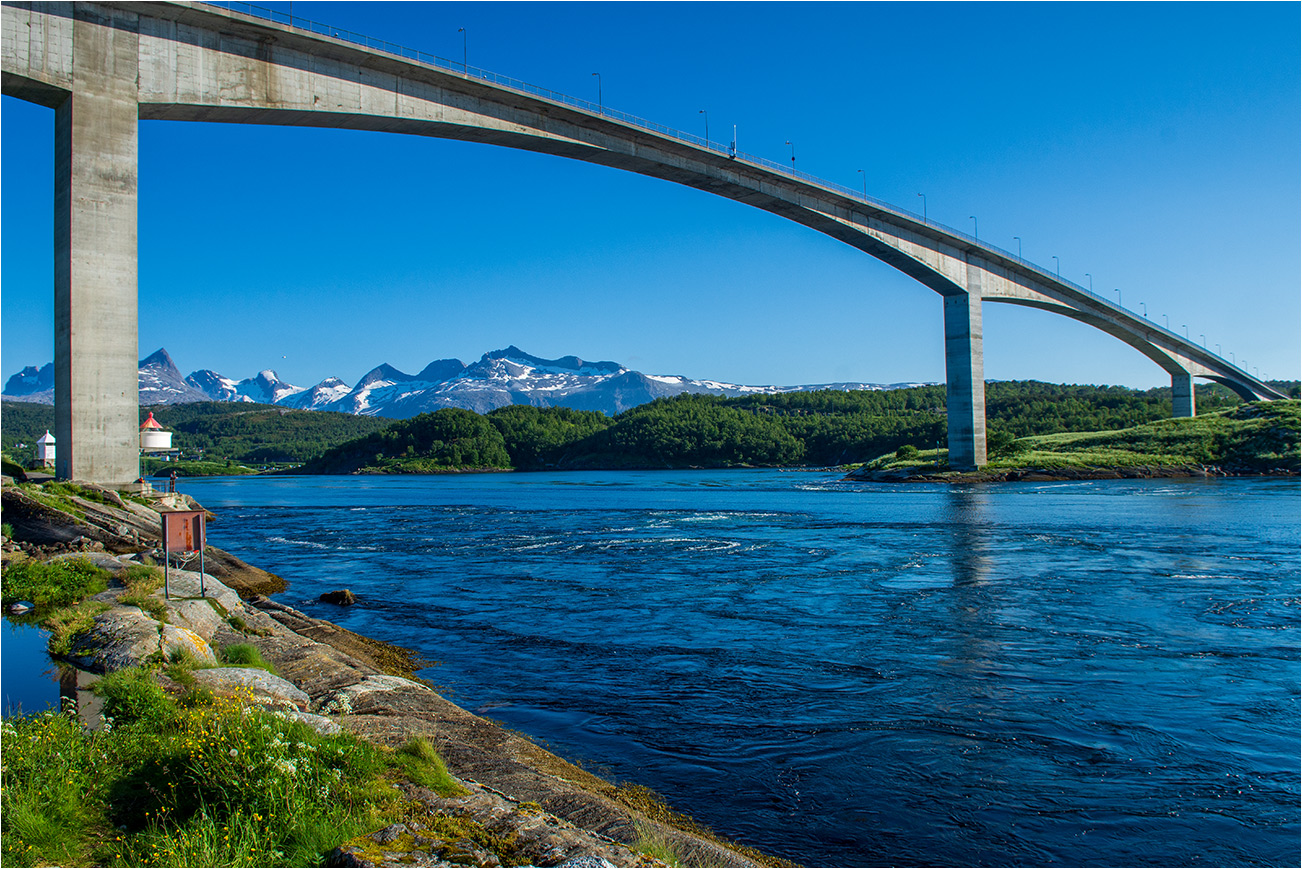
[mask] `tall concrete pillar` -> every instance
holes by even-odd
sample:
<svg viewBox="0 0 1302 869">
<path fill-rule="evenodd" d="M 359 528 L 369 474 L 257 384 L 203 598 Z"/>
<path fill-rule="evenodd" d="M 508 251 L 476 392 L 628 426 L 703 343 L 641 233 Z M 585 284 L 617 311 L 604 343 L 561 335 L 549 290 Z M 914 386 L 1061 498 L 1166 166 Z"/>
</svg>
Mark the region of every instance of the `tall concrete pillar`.
<svg viewBox="0 0 1302 869">
<path fill-rule="evenodd" d="M 987 463 L 981 298 L 978 291 L 943 297 L 945 337 L 949 463 L 954 470 L 974 470 Z"/>
<path fill-rule="evenodd" d="M 1193 418 L 1196 414 L 1196 410 L 1194 386 L 1192 375 L 1186 373 L 1172 374 L 1173 411 L 1171 415 L 1175 418 Z"/>
<path fill-rule="evenodd" d="M 137 294 L 138 24 L 136 14 L 91 4 L 72 4 L 74 91 L 55 111 L 55 360 L 56 472 L 59 478 L 114 484 L 130 482 L 139 476 L 138 405 L 138 343 Z"/>
</svg>

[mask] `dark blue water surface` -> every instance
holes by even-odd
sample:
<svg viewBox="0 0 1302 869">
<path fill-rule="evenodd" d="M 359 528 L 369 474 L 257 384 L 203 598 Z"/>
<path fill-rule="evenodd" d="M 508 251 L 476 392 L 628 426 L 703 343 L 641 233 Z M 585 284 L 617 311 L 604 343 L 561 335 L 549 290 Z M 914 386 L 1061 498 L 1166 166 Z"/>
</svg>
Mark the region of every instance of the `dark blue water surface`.
<svg viewBox="0 0 1302 869">
<path fill-rule="evenodd" d="M 362 633 L 414 648 L 442 664 L 423 673 L 463 706 L 490 716 L 615 779 L 646 784 L 718 832 L 793 860 L 818 865 L 1298 865 L 1299 850 L 1299 486 L 1292 480 L 1118 481 L 954 486 L 846 484 L 827 474 L 735 471 L 486 475 L 388 478 L 285 478 L 188 480 L 182 487 L 220 515 L 210 540 L 289 580 L 283 601 Z M 359 593 L 363 605 L 345 609 L 314 602 L 319 593 L 343 587 Z"/>
</svg>

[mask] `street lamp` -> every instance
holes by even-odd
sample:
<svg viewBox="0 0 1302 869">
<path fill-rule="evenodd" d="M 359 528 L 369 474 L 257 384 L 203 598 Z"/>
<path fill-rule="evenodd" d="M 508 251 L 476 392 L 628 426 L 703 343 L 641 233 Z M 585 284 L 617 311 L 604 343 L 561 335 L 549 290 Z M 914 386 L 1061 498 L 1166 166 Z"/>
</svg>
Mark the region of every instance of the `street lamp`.
<svg viewBox="0 0 1302 869">
<path fill-rule="evenodd" d="M 974 239 L 979 240 L 979 229 L 977 219 L 974 215 L 969 217 L 974 221 Z"/>
<path fill-rule="evenodd" d="M 1054 255 L 1051 258 L 1055 259 L 1056 269 L 1056 274 L 1060 279 L 1060 261 L 1058 256 Z"/>
<path fill-rule="evenodd" d="M 1092 294 L 1092 274 L 1086 272 L 1085 274 L 1088 280 L 1088 288 Z"/>
<path fill-rule="evenodd" d="M 463 74 L 468 74 L 468 37 L 466 28 L 462 27 L 458 30 L 463 36 Z"/>
<path fill-rule="evenodd" d="M 1230 351 L 1229 355 L 1231 356 L 1232 363 L 1236 365 L 1237 365 L 1237 363 L 1235 359 L 1235 355 L 1233 351 Z"/>
<path fill-rule="evenodd" d="M 1200 335 L 1204 349 L 1206 349 L 1206 338 L 1205 334 L 1200 334 Z"/>
<path fill-rule="evenodd" d="M 1164 313 L 1162 316 L 1164 317 L 1165 328 L 1169 331 L 1169 319 L 1168 315 Z"/>
<path fill-rule="evenodd" d="M 602 79 L 601 74 L 597 72 L 593 72 L 591 75 L 598 78 L 598 114 L 604 114 L 602 95 Z"/>
<path fill-rule="evenodd" d="M 925 194 L 921 193 L 917 193 L 918 196 L 922 197 L 923 203 L 923 212 L 924 224 L 928 223 L 927 222 L 927 202 Z"/>
<path fill-rule="evenodd" d="M 794 144 L 789 140 L 785 142 L 785 143 L 791 146 L 791 160 L 792 164 L 793 172 L 795 171 L 795 164 L 796 160 L 794 150 Z"/>
<path fill-rule="evenodd" d="M 1216 352 L 1218 356 L 1222 356 L 1221 346 L 1218 342 L 1218 344 L 1216 344 L 1217 350 Z"/>
<path fill-rule="evenodd" d="M 1141 305 L 1143 309 L 1143 317 L 1147 320 L 1147 313 L 1146 302 L 1141 301 Z"/>
<path fill-rule="evenodd" d="M 1182 325 L 1183 330 L 1184 328 L 1186 340 L 1189 340 L 1189 336 L 1188 329 L 1187 325 L 1183 324 Z"/>
<path fill-rule="evenodd" d="M 1022 255 L 1022 238 L 1015 236 L 1014 238 L 1018 243 L 1018 256 L 1019 260 L 1023 258 Z"/>
<path fill-rule="evenodd" d="M 866 189 L 866 172 L 862 169 L 855 170 L 860 174 L 863 175 L 863 195 L 865 199 L 867 198 Z"/>
<path fill-rule="evenodd" d="M 705 140 L 707 148 L 709 147 L 708 117 L 708 112 L 703 109 L 698 112 L 704 116 L 705 122 Z"/>
</svg>

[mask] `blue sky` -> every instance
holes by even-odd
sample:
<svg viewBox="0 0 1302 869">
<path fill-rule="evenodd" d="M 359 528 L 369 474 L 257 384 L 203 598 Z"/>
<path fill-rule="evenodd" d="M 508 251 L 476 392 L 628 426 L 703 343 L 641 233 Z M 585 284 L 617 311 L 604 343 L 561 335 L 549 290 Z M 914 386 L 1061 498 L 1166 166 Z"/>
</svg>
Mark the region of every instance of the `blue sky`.
<svg viewBox="0 0 1302 869">
<path fill-rule="evenodd" d="M 988 240 L 1052 269 L 1058 256 L 1063 275 L 1163 321 L 1273 378 L 1300 375 L 1299 4 L 527 3 L 297 3 L 293 13 L 460 61 L 464 26 L 470 64 L 595 101 L 599 71 L 605 105 L 696 134 L 729 140 L 735 123 L 741 150 L 781 161 L 795 152 L 797 168 L 858 189 L 898 206 L 918 211 L 925 192 L 929 218 Z M 184 373 L 206 367 L 240 379 L 268 366 L 300 386 L 334 375 L 351 382 L 382 361 L 413 373 L 435 358 L 473 359 L 511 343 L 537 355 L 612 359 L 646 372 L 754 383 L 944 380 L 940 297 L 863 253 L 781 218 L 695 190 L 611 169 L 489 146 L 373 133 L 142 121 L 140 135 L 140 354 L 166 346 Z M 52 359 L 52 111 L 5 97 L 0 109 L 2 374 Z M 1164 372 L 1136 351 L 1086 326 L 1040 311 L 986 303 L 986 377 L 1143 386 L 1170 384 Z"/>
</svg>

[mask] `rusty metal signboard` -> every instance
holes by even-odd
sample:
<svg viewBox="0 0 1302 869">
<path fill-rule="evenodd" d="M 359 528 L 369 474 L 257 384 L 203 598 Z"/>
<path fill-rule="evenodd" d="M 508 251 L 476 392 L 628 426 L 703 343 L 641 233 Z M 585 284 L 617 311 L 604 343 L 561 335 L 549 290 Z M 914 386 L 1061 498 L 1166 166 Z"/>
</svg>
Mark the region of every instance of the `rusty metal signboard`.
<svg viewBox="0 0 1302 869">
<path fill-rule="evenodd" d="M 198 551 L 200 559 L 200 585 L 201 597 L 205 596 L 203 552 L 206 541 L 205 514 L 203 510 L 172 510 L 161 512 L 162 526 L 162 540 L 165 562 L 165 597 L 170 598 L 170 592 L 168 588 L 168 575 L 170 567 L 170 557 L 172 553 L 189 552 Z"/>
</svg>

